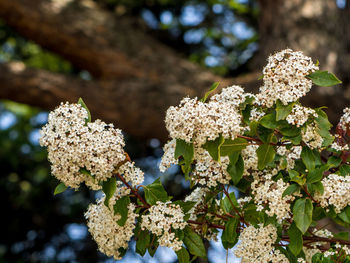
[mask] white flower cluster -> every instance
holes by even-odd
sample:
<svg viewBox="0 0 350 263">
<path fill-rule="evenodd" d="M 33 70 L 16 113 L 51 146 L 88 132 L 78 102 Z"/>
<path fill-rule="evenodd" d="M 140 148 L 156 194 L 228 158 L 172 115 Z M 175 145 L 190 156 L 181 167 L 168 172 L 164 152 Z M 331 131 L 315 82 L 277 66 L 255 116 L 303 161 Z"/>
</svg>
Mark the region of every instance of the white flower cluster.
<svg viewBox="0 0 350 263">
<path fill-rule="evenodd" d="M 243 149 L 241 153 L 244 163 L 244 171 L 243 175 L 246 176 L 250 175 L 252 171 L 257 171 L 258 169 L 258 157 L 256 151 L 258 149 L 259 145 L 249 145 L 244 149 Z"/>
<path fill-rule="evenodd" d="M 196 148 L 194 158 L 196 161 L 195 167 L 194 167 L 191 179 L 193 180 L 195 184 L 199 184 L 208 188 L 217 186 L 219 184 L 228 184 L 231 178 L 228 172 L 227 173 L 227 168 L 229 164 L 229 159 L 227 156 L 221 157 L 220 162 L 213 160 L 209 153 L 205 150 L 200 147 Z"/>
<path fill-rule="evenodd" d="M 319 133 L 320 131 L 318 126 L 316 122 L 312 122 L 311 124 L 307 125 L 307 127 L 306 128 L 302 130 L 302 139 L 305 143 L 308 146 L 312 149 L 318 149 L 322 147 L 323 139 L 321 135 Z"/>
<path fill-rule="evenodd" d="M 242 263 L 252 263 L 250 262 L 263 263 L 269 262 L 276 263 L 288 263 L 289 261 L 280 251 L 275 249 L 273 245 L 277 238 L 277 231 L 276 227 L 270 224 L 265 227 L 260 223 L 258 228 L 251 226 L 246 227 L 241 233 L 239 238 L 240 242 L 234 252 L 236 256 L 242 258 Z"/>
<path fill-rule="evenodd" d="M 164 172 L 172 166 L 170 165 L 177 164 L 178 162 L 175 158 L 176 139 L 172 139 L 165 144 L 163 148 L 164 153 L 161 159 L 161 161 L 159 165 L 159 168 L 161 172 Z"/>
<path fill-rule="evenodd" d="M 292 51 L 291 49 L 287 49 L 276 53 L 268 58 L 268 63 L 263 70 L 263 75 L 264 85 L 260 88 L 260 92 L 257 96 L 258 101 L 263 105 L 270 107 L 279 99 L 285 106 L 290 102 L 296 101 L 307 93 L 312 88 L 312 81 L 305 76 L 319 69 L 313 62 L 311 58 L 306 56 L 301 52 L 297 51 Z"/>
<path fill-rule="evenodd" d="M 259 121 L 266 113 L 259 109 L 260 108 L 255 108 L 255 107 L 250 111 L 250 115 L 249 120 L 252 121 Z"/>
<path fill-rule="evenodd" d="M 330 145 L 330 149 L 331 148 L 337 151 L 347 151 L 349 150 L 349 146 L 348 144 L 342 145 L 336 140 Z"/>
<path fill-rule="evenodd" d="M 183 242 L 176 237 L 175 236 L 174 230 L 179 229 L 181 230 L 185 228 L 187 224 L 184 220 L 184 214 L 180 206 L 173 204 L 169 201 L 164 203 L 159 201 L 157 203 L 149 208 L 149 214 L 142 216 L 142 220 L 141 227 L 144 231 L 146 229 L 158 236 L 159 245 L 164 246 L 171 248 L 175 251 L 180 250 L 182 246 Z"/>
<path fill-rule="evenodd" d="M 93 189 L 99 189 L 98 182 L 107 180 L 111 176 L 114 169 L 117 165 L 125 159 L 124 148 L 124 139 L 120 130 L 114 128 L 112 124 L 107 124 L 99 120 L 85 124 L 88 115 L 87 111 L 79 104 L 62 104 L 59 107 L 49 114 L 48 123 L 42 128 L 41 132 L 40 145 L 48 147 L 48 158 L 52 165 L 52 174 L 60 180 L 67 186 L 74 188 L 78 188 L 83 181 Z M 80 169 L 85 169 L 89 171 L 93 177 L 86 173 L 82 173 Z"/>
<path fill-rule="evenodd" d="M 184 98 L 177 107 L 171 107 L 167 110 L 165 122 L 171 138 L 184 140 L 189 143 L 193 142 L 198 145 L 203 145 L 207 140 L 215 140 L 221 133 L 226 138 L 234 139 L 243 129 L 241 126 L 241 116 L 238 109 L 239 104 L 244 102 L 246 94 L 245 95 L 242 88 L 238 86 L 234 86 L 223 89 L 222 94 L 213 95 L 207 104 L 196 99 Z"/>
<path fill-rule="evenodd" d="M 196 189 L 192 191 L 190 195 L 189 195 L 185 198 L 185 202 L 191 201 L 192 202 L 196 202 L 196 203 L 188 212 L 190 215 L 190 220 L 195 220 L 197 219 L 197 215 L 204 211 L 203 209 L 205 202 L 205 200 L 204 199 L 207 192 L 207 190 L 206 188 L 198 187 Z"/>
<path fill-rule="evenodd" d="M 295 160 L 300 159 L 302 148 L 301 146 L 294 146 L 289 149 L 288 149 L 284 146 L 278 146 L 277 149 L 277 153 L 280 155 L 285 157 L 287 162 L 287 165 L 286 170 L 293 169 L 295 165 Z"/>
<path fill-rule="evenodd" d="M 295 127 L 299 127 L 301 126 L 307 121 L 310 116 L 312 116 L 316 118 L 318 117 L 317 113 L 313 109 L 299 105 L 300 104 L 295 104 L 292 109 L 291 113 L 287 116 L 286 121 L 290 124 L 297 126 Z"/>
<path fill-rule="evenodd" d="M 256 179 L 252 184 L 252 192 L 254 196 L 254 200 L 257 205 L 261 210 L 266 204 L 269 208 L 264 210 L 267 215 L 271 217 L 275 215 L 279 223 L 281 223 L 283 219 L 290 218 L 291 213 L 290 204 L 296 197 L 289 195 L 282 197 L 282 195 L 285 190 L 289 185 L 288 183 L 284 183 L 282 179 L 280 179 L 276 182 L 268 178 L 273 175 L 265 175 L 266 180 L 260 183 Z"/>
<path fill-rule="evenodd" d="M 323 195 L 317 193 L 314 198 L 321 203 L 320 204 L 323 208 L 333 205 L 335 209 L 336 213 L 340 213 L 346 206 L 350 205 L 350 194 L 349 196 L 350 188 L 350 175 L 344 177 L 336 174 L 330 174 L 321 181 L 323 185 L 324 189 Z"/>
<path fill-rule="evenodd" d="M 341 128 L 345 131 L 349 128 L 350 120 L 350 108 L 345 108 L 343 111 L 343 115 L 341 116 L 339 124 L 340 124 Z"/>
<path fill-rule="evenodd" d="M 122 217 L 118 214 L 114 214 L 114 210 L 104 205 L 104 197 L 98 200 L 96 205 L 92 203 L 89 207 L 88 210 L 85 214 L 86 219 L 88 220 L 87 225 L 89 231 L 96 242 L 100 251 L 108 256 L 113 256 L 117 260 L 121 259 L 120 249 L 128 249 L 128 243 L 133 235 L 133 231 L 135 227 L 135 219 L 137 215 L 134 212 L 136 206 L 132 203 L 128 205 L 128 217 L 124 226 L 121 226 L 116 222 Z"/>
</svg>

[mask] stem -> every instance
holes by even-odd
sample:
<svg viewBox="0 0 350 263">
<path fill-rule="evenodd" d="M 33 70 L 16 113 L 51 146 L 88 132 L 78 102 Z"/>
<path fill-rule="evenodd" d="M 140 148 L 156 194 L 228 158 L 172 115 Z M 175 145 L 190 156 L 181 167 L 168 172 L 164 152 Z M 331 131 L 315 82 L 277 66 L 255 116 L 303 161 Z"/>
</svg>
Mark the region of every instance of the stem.
<svg viewBox="0 0 350 263">
<path fill-rule="evenodd" d="M 333 238 L 328 238 L 316 236 L 303 236 L 303 240 L 308 240 L 314 242 L 320 242 L 337 243 L 344 245 L 346 245 L 350 246 L 350 241 L 346 240 L 337 239 Z M 282 236 L 282 239 L 288 241 L 289 241 L 289 236 L 285 235 L 286 236 Z"/>
<path fill-rule="evenodd" d="M 240 217 L 240 221 L 247 225 L 249 225 L 244 219 L 243 215 L 241 214 L 235 206 L 229 194 L 225 188 L 224 184 L 223 186 L 222 184 L 223 191 L 224 193 L 227 197 L 232 207 L 236 214 Z"/>
<path fill-rule="evenodd" d="M 141 196 L 135 189 L 131 187 L 119 173 L 116 173 L 116 176 L 125 184 L 138 199 L 143 203 L 146 208 L 149 208 L 150 206 Z"/>
<path fill-rule="evenodd" d="M 210 224 L 212 223 L 208 224 L 208 227 L 213 228 L 225 229 L 225 226 L 214 224 Z M 201 225 L 205 224 L 205 223 L 192 220 L 188 220 L 187 223 L 199 225 Z"/>
</svg>

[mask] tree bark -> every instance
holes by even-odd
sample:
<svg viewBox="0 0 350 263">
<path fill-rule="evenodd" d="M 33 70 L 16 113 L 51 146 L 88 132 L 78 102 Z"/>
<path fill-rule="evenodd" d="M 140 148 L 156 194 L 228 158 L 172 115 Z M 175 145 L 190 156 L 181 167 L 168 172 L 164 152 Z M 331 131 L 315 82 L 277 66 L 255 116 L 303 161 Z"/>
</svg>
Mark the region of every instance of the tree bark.
<svg viewBox="0 0 350 263">
<path fill-rule="evenodd" d="M 252 64 L 252 68 L 261 68 L 264 64 L 268 55 L 282 49 L 289 48 L 302 51 L 307 55 L 312 57 L 314 61 L 319 60 L 321 70 L 327 70 L 334 73 L 343 81 L 343 85 L 339 85 L 332 87 L 314 87 L 310 93 L 302 101 L 309 106 L 327 106 L 329 117 L 334 123 L 338 121 L 343 108 L 349 104 L 350 96 L 350 63 L 349 46 L 350 42 L 349 33 L 349 5 L 346 9 L 337 8 L 336 1 L 330 0 L 259 0 L 260 8 L 259 28 L 260 44 L 259 54 L 255 58 Z"/>
<path fill-rule="evenodd" d="M 93 80 L 89 82 L 80 80 L 75 78 L 27 68 L 19 72 L 11 71 L 11 65 L 2 65 L 0 75 L 1 85 L 0 98 L 6 98 L 50 109 L 60 101 L 74 102 L 81 96 L 91 109 L 92 115 L 114 123 L 129 134 L 143 138 L 155 137 L 164 140 L 168 137 L 163 124 L 166 109 L 171 105 L 177 105 L 183 96 L 202 96 L 214 81 L 220 81 L 222 87 L 234 84 L 243 84 L 247 91 L 257 90 L 261 84 L 257 79 L 267 55 L 274 51 L 288 47 L 303 50 L 307 54 L 320 59 L 321 67 L 340 74 L 340 78 L 345 80 L 344 87 L 349 83 L 348 78 L 343 78 L 344 70 L 340 71 L 340 66 L 349 67 L 348 56 L 343 56 L 349 48 L 349 41 L 339 41 L 339 36 L 344 30 L 331 25 L 330 21 L 346 20 L 348 10 L 338 10 L 333 0 L 293 0 L 289 1 L 275 0 L 260 0 L 261 10 L 259 34 L 260 38 L 260 52 L 257 56 L 251 74 L 237 78 L 222 78 L 188 61 L 173 50 L 148 35 L 142 23 L 134 18 L 119 16 L 103 9 L 90 0 L 53 1 L 38 0 L 0 0 L 0 18 L 26 38 L 34 41 L 43 47 L 59 54 L 81 69 L 87 69 L 93 76 Z M 331 106 L 331 119 L 335 122 L 348 99 L 342 94 L 343 89 L 339 86 L 334 88 L 316 88 L 304 99 L 308 105 Z"/>
</svg>

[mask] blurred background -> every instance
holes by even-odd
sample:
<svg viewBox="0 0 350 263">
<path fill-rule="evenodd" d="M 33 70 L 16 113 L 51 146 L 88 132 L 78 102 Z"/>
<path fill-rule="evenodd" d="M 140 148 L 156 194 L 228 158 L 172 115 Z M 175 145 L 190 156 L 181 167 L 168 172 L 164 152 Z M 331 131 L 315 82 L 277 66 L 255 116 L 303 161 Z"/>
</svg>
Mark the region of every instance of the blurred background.
<svg viewBox="0 0 350 263">
<path fill-rule="evenodd" d="M 2 205 L 0 239 L 0 262 L 114 262 L 100 254 L 88 233 L 83 215 L 89 203 L 93 202 L 97 196 L 83 188 L 78 193 L 70 190 L 53 197 L 53 191 L 58 181 L 50 175 L 50 167 L 46 157 L 46 151 L 38 145 L 39 130 L 47 121 L 48 111 L 54 108 L 62 101 L 76 102 L 82 96 L 93 116 L 115 124 L 125 132 L 127 143 L 126 151 L 146 173 L 146 184 L 160 176 L 166 188 L 175 199 L 183 198 L 188 192 L 188 186 L 177 167 L 173 167 L 165 174 L 159 174 L 158 165 L 167 136 L 163 122 L 166 110 L 169 106 L 178 104 L 183 96 L 202 96 L 213 82 L 220 81 L 220 88 L 234 84 L 241 84 L 249 91 L 256 92 L 260 84 L 261 70 L 269 54 L 287 47 L 298 50 L 319 60 L 321 69 L 333 72 L 343 81 L 342 85 L 330 88 L 315 87 L 303 101 L 308 106 L 328 106 L 327 112 L 335 125 L 344 107 L 348 106 L 350 98 L 350 1 L 339 0 L 176 0 L 0 0 L 0 199 Z M 147 254 L 143 259 L 133 253 L 134 243 L 130 243 L 131 248 L 123 262 L 176 262 L 176 255 L 167 249 L 160 249 L 152 260 Z M 208 244 L 210 262 L 226 262 L 226 253 L 218 241 Z M 239 262 L 229 251 L 229 262 Z"/>
</svg>

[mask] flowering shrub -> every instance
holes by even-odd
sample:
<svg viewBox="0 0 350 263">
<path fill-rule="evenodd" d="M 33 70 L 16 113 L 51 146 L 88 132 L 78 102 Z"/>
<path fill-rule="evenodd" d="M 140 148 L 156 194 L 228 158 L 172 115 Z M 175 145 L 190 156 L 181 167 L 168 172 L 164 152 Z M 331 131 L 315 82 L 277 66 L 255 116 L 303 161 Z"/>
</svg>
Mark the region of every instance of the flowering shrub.
<svg viewBox="0 0 350 263">
<path fill-rule="evenodd" d="M 93 190 L 102 190 L 105 194 L 95 204 L 91 204 L 86 213 L 87 225 L 101 252 L 118 259 L 123 257 L 132 238 L 136 239 L 136 252 L 143 256 L 147 250 L 152 257 L 159 245 L 172 248 L 176 253 L 180 263 L 188 262 L 197 257 L 207 258 L 203 240 L 220 239 L 225 249 L 229 249 L 236 245 L 235 255 L 242 258 L 242 262 L 350 262 L 349 232 L 333 233 L 320 221 L 326 218 L 344 227 L 350 227 L 350 109 L 345 109 L 334 134 L 330 134 L 331 124 L 322 108 L 311 109 L 301 105 L 299 99 L 309 91 L 313 84 L 320 86 L 331 86 L 341 82 L 332 74 L 318 69 L 311 59 L 301 53 L 287 49 L 272 55 L 263 71 L 263 85 L 257 95 L 246 93 L 240 86 L 231 86 L 210 97 L 210 93 L 219 85 L 215 83 L 210 91 L 201 99 L 184 98 L 179 105 L 168 109 L 165 121 L 171 139 L 164 147 L 164 153 L 159 170 L 164 171 L 172 165 L 180 165 L 186 180 L 190 180 L 192 193 L 183 200 L 172 200 L 163 187 L 159 179 L 148 185 L 141 185 L 144 179 L 142 171 L 136 167 L 124 150 L 124 141 L 121 131 L 99 120 L 92 122 L 89 111 L 81 99 L 78 104 L 63 104 L 49 114 L 49 122 L 42 130 L 41 145 L 47 147 L 53 175 L 63 182 L 54 190 L 59 193 L 69 187 L 77 189 L 83 183 Z M 232 187 L 238 189 L 240 193 L 238 200 L 232 191 Z"/>
</svg>

